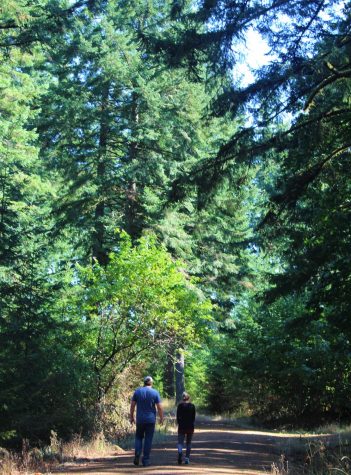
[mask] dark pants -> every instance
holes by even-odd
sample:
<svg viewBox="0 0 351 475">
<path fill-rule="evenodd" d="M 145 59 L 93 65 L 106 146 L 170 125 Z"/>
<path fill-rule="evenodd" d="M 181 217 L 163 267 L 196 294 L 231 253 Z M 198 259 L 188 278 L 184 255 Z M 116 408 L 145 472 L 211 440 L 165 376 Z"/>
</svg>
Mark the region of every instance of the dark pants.
<svg viewBox="0 0 351 475">
<path fill-rule="evenodd" d="M 178 453 L 181 454 L 182 454 L 183 447 L 185 439 L 186 436 L 186 457 L 188 458 L 190 457 L 191 447 L 191 443 L 193 435 L 193 433 L 192 432 L 188 432 L 186 433 L 178 433 Z"/>
<path fill-rule="evenodd" d="M 155 423 L 137 423 L 136 427 L 135 444 L 135 455 L 140 456 L 142 452 L 143 438 L 145 437 L 144 443 L 142 463 L 147 465 L 149 462 L 153 436 L 155 427 Z"/>
</svg>

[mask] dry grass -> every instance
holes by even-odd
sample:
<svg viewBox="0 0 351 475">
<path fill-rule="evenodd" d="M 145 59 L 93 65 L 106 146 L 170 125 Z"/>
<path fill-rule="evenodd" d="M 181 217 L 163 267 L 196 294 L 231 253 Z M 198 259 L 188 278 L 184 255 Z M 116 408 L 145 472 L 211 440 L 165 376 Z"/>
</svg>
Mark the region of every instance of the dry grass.
<svg viewBox="0 0 351 475">
<path fill-rule="evenodd" d="M 69 442 L 65 443 L 58 441 L 53 444 L 53 440 L 50 445 L 50 449 L 53 455 L 59 458 L 61 462 L 82 459 L 93 458 L 99 456 L 104 456 L 110 454 L 112 452 L 123 452 L 123 449 L 118 446 L 107 441 L 102 433 L 96 435 L 89 441 L 84 440 L 81 436 L 77 435 Z"/>
<path fill-rule="evenodd" d="M 18 470 L 18 460 L 16 460 L 15 456 L 6 450 L 7 449 L 0 448 L 0 475 L 5 475 L 19 473 Z"/>
<path fill-rule="evenodd" d="M 24 441 L 21 453 L 12 453 L 4 449 L 0 449 L 0 475 L 12 475 L 21 474 L 21 475 L 37 473 L 51 473 L 53 468 L 62 463 L 97 457 L 102 457 L 108 454 L 120 452 L 124 450 L 117 446 L 107 442 L 102 434 L 98 434 L 90 440 L 86 441 L 79 436 L 75 436 L 70 442 L 65 443 L 58 438 L 56 433 L 52 431 L 50 444 L 42 449 L 29 447 L 28 443 Z"/>
<path fill-rule="evenodd" d="M 323 429 L 323 434 L 317 435 L 300 435 L 300 437 L 290 438 L 286 439 L 280 446 L 280 451 L 283 455 L 278 463 L 273 465 L 271 473 L 275 475 L 330 475 L 334 474 L 351 475 L 351 440 L 349 431 L 347 430 L 337 433 L 334 425 L 334 433 L 326 434 Z"/>
<path fill-rule="evenodd" d="M 134 431 L 135 427 L 130 426 L 131 432 L 118 441 L 118 445 L 114 443 L 107 441 L 102 432 L 96 435 L 88 441 L 77 435 L 68 442 L 64 442 L 58 438 L 56 433 L 52 431 L 49 445 L 40 449 L 38 448 L 30 448 L 28 443 L 24 440 L 22 451 L 19 453 L 10 452 L 5 449 L 0 448 L 0 475 L 6 475 L 47 474 L 51 473 L 54 468 L 61 464 L 81 461 L 123 452 L 134 448 Z M 154 444 L 166 442 L 167 434 L 176 432 L 175 415 L 171 410 L 167 410 L 168 414 L 165 423 L 161 426 L 158 425 L 154 435 Z"/>
<path fill-rule="evenodd" d="M 289 463 L 285 456 L 283 455 L 282 455 L 277 463 L 273 463 L 271 469 L 271 474 L 274 475 L 288 475 L 292 473 L 289 469 Z"/>
<path fill-rule="evenodd" d="M 21 453 L 13 453 L 1 448 L 0 451 L 0 475 L 11 475 L 35 473 L 37 472 L 44 473 L 48 473 L 49 467 L 50 464 L 44 461 L 44 456 L 41 450 L 37 449 L 29 449 L 26 441 L 24 441 L 22 451 Z"/>
</svg>

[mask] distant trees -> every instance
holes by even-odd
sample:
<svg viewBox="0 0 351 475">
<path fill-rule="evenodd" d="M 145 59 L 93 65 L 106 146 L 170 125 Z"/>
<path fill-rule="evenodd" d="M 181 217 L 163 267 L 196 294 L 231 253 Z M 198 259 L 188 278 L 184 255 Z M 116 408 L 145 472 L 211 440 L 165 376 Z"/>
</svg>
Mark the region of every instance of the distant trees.
<svg viewBox="0 0 351 475">
<path fill-rule="evenodd" d="M 173 36 L 144 35 L 144 41 L 166 58 L 171 66 L 186 65 L 193 75 L 206 63 L 209 78 L 223 76 L 223 85 L 211 103 L 212 114 L 217 116 L 230 115 L 237 120 L 239 113 L 250 114 L 249 125 L 239 126 L 217 154 L 199 163 L 185 176 L 179 177 L 175 185 L 178 190 L 190 183 L 197 183 L 200 196 L 214 190 L 217 197 L 219 186 L 232 173 L 238 173 L 241 163 L 243 183 L 238 189 L 246 188 L 245 170 L 257 167 L 250 179 L 262 190 L 261 201 L 250 194 L 249 203 L 255 203 L 250 222 L 255 231 L 245 245 L 252 250 L 251 292 L 233 292 L 234 305 L 229 317 L 222 326 L 222 338 L 215 351 L 213 371 L 214 388 L 222 387 L 221 406 L 232 409 L 249 400 L 251 410 L 269 417 L 307 418 L 322 414 L 326 417 L 349 416 L 349 397 L 345 395 L 345 383 L 351 373 L 348 355 L 350 325 L 349 312 L 349 215 L 348 196 L 350 145 L 350 29 L 350 4 L 338 2 L 202 2 L 193 10 L 184 4 L 173 12 L 181 24 L 187 24 L 187 28 L 177 27 Z M 245 87 L 226 79 L 238 62 L 241 44 L 248 27 L 256 29 L 271 48 L 271 61 L 259 69 L 253 82 Z M 296 387 L 304 388 L 301 397 L 297 396 Z M 265 201 L 264 192 L 271 198 Z"/>
<path fill-rule="evenodd" d="M 51 429 L 63 436 L 95 430 L 96 402 L 102 399 L 114 383 L 117 375 L 141 355 L 146 362 L 156 346 L 172 341 L 182 345 L 205 332 L 210 306 L 201 295 L 189 287 L 186 271 L 178 272 L 176 263 L 151 238 L 138 247 L 137 242 L 145 228 L 154 228 L 165 212 L 169 185 L 178 168 L 202 153 L 209 144 L 201 136 L 201 116 L 207 101 L 203 86 L 188 82 L 180 72 L 167 72 L 138 42 L 139 21 L 149 24 L 154 15 L 168 15 L 159 8 L 137 2 L 131 6 L 117 2 L 107 5 L 78 2 L 69 5 L 59 1 L 27 7 L 13 1 L 2 6 L 0 82 L 4 94 L 1 100 L 1 211 L 0 230 L 1 234 L 0 399 L 1 414 L 0 435 L 2 441 L 29 437 L 35 440 L 48 437 Z M 127 230 L 135 247 L 127 240 L 114 233 L 117 226 Z M 78 261 L 85 270 L 78 275 L 75 269 Z M 159 236 L 167 235 L 165 226 Z"/>
<path fill-rule="evenodd" d="M 173 370 L 176 350 L 185 350 L 185 383 L 199 401 L 216 409 L 233 410 L 243 406 L 266 418 L 349 417 L 350 337 L 350 205 L 350 4 L 335 1 L 209 2 L 108 1 L 104 2 L 54 0 L 49 2 L 5 1 L 0 10 L 0 302 L 0 439 L 46 438 L 52 428 L 64 436 L 94 430 L 105 394 L 113 394 L 122 369 L 143 358 L 144 367 L 153 368 L 166 393 L 172 390 L 173 377 L 163 378 Z M 256 72 L 255 81 L 244 87 L 232 80 L 247 27 L 256 29 L 271 48 L 271 62 Z"/>
<path fill-rule="evenodd" d="M 185 198 L 180 205 L 169 202 L 174 181 L 201 159 L 215 153 L 236 125 L 228 122 L 226 118 L 204 118 L 212 95 L 206 91 L 204 85 L 188 77 L 186 69 L 171 70 L 154 54 L 142 45 L 140 36 L 144 30 L 153 31 L 166 29 L 172 22 L 169 3 L 144 6 L 144 2 L 135 2 L 131 5 L 123 5 L 119 2 L 111 2 L 91 8 L 81 8 L 71 19 L 63 39 L 53 39 L 50 45 L 50 60 L 45 63 L 45 72 L 49 78 L 47 90 L 41 101 L 41 112 L 35 124 L 41 141 L 41 158 L 51 179 L 57 183 L 57 196 L 53 206 L 55 221 L 53 230 L 56 236 L 65 236 L 71 244 L 71 257 L 84 263 L 96 258 L 101 266 L 107 266 L 110 251 L 119 247 L 115 232 L 116 226 L 128 232 L 134 242 L 148 229 L 152 229 L 172 254 L 185 260 L 190 274 L 203 276 L 203 267 L 212 266 L 214 247 L 205 242 L 207 238 L 201 230 L 204 220 L 197 212 L 196 188 L 192 185 L 185 190 Z M 227 257 L 228 264 L 221 263 L 218 255 L 215 261 L 215 274 L 222 275 L 222 267 L 230 266 L 235 257 Z M 227 205 L 234 197 L 220 197 L 225 203 L 216 205 L 226 221 Z M 176 346 L 170 341 L 168 366 L 172 369 Z M 220 237 L 218 244 L 219 254 L 222 245 Z M 231 242 L 229 233 L 224 240 Z M 202 246 L 200 261 L 199 254 L 200 242 Z"/>
</svg>

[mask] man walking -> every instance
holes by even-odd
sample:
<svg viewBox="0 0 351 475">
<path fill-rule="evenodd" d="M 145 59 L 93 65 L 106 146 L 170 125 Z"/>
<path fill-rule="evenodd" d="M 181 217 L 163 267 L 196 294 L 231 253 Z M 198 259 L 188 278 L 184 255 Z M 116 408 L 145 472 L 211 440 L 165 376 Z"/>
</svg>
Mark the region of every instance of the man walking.
<svg viewBox="0 0 351 475">
<path fill-rule="evenodd" d="M 156 407 L 159 417 L 161 425 L 164 419 L 163 410 L 159 393 L 154 389 L 152 388 L 153 380 L 151 376 L 146 376 L 144 379 L 144 387 L 140 387 L 136 389 L 133 395 L 130 408 L 130 422 L 135 423 L 134 415 L 135 407 L 137 407 L 135 446 L 135 452 L 134 465 L 139 465 L 140 457 L 142 452 L 143 438 L 144 440 L 142 463 L 144 467 L 150 465 L 150 454 L 155 426 L 156 420 Z"/>
</svg>

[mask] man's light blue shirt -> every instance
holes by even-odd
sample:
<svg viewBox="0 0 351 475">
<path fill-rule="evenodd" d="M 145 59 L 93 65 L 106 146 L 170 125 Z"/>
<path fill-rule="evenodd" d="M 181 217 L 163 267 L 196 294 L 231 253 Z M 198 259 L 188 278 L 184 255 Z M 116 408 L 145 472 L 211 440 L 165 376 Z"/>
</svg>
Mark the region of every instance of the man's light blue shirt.
<svg viewBox="0 0 351 475">
<path fill-rule="evenodd" d="M 137 424 L 142 423 L 156 423 L 156 404 L 161 403 L 161 399 L 158 391 L 149 386 L 144 386 L 136 389 L 133 395 L 132 400 L 137 403 L 137 415 L 136 420 Z"/>
</svg>

